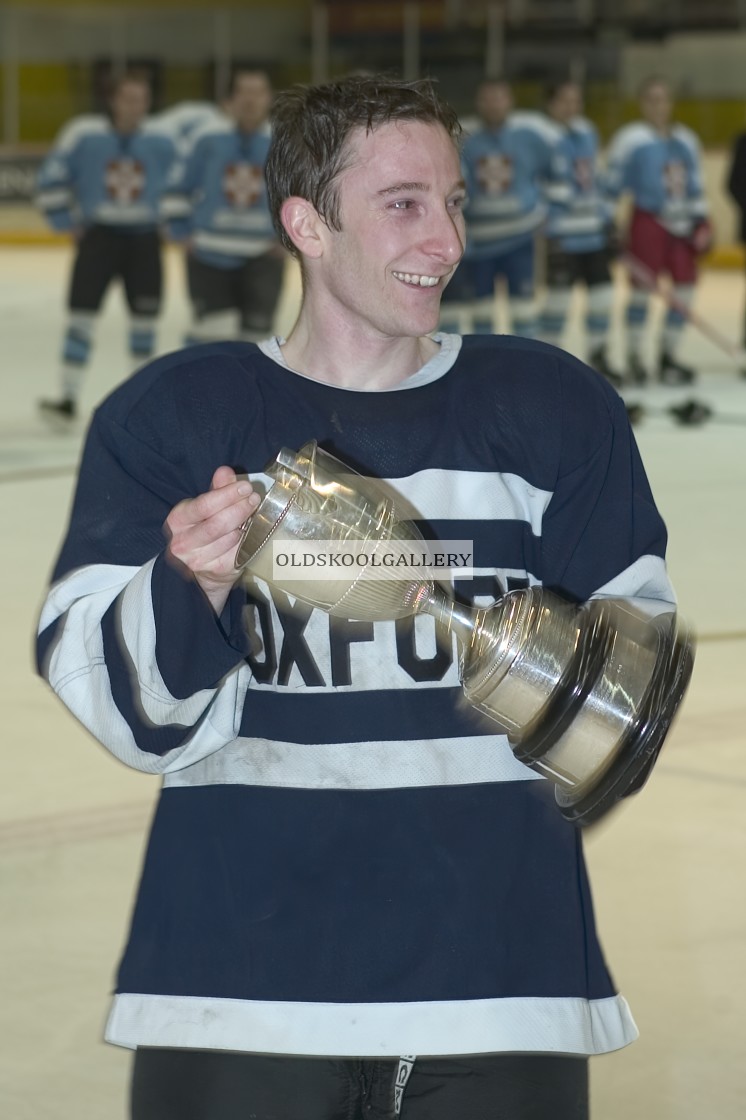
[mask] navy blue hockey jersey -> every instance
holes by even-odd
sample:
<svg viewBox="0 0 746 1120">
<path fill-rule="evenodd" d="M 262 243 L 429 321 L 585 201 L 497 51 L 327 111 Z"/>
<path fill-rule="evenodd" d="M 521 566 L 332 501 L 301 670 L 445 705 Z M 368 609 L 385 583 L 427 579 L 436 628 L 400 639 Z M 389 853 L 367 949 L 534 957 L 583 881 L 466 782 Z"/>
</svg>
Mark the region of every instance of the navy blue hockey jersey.
<svg viewBox="0 0 746 1120">
<path fill-rule="evenodd" d="M 263 467 L 284 446 L 296 449 L 310 438 L 403 497 L 429 536 L 474 541 L 476 577 L 455 584 L 459 596 L 482 605 L 510 587 L 541 582 L 579 601 L 594 595 L 632 595 L 667 604 L 672 598 L 663 561 L 665 537 L 620 399 L 600 377 L 560 350 L 515 338 L 440 336 L 441 353 L 394 390 L 352 391 L 303 377 L 283 366 L 278 346 L 231 343 L 199 347 L 155 361 L 120 386 L 95 413 L 87 440 L 71 519 L 39 625 L 38 656 L 42 671 L 68 708 L 119 760 L 164 778 L 106 1036 L 118 1044 L 357 1056 L 525 1051 L 592 1054 L 624 1046 L 637 1034 L 626 1003 L 614 988 L 597 941 L 579 834 L 558 812 L 549 783 L 515 760 L 504 735 L 463 702 L 455 649 L 437 642 L 432 618 L 370 623 L 334 619 L 256 581 L 236 586 L 220 619 L 192 580 L 164 557 L 163 519 L 179 500 L 208 490 L 215 467 L 227 462 L 264 485 Z"/>
</svg>

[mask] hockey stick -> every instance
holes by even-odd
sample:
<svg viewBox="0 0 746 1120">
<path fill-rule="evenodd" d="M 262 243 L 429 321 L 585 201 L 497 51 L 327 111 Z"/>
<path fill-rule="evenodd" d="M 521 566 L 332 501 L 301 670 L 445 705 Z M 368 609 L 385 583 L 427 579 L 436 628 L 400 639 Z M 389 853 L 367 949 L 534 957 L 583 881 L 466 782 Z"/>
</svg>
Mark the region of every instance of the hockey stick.
<svg viewBox="0 0 746 1120">
<path fill-rule="evenodd" d="M 649 291 L 659 296 L 668 307 L 682 315 L 682 317 L 736 363 L 741 370 L 746 370 L 746 349 L 736 345 L 708 321 L 679 299 L 660 282 L 660 278 L 646 265 L 632 254 L 625 250 L 621 257 L 621 261 L 634 281 Z"/>
</svg>

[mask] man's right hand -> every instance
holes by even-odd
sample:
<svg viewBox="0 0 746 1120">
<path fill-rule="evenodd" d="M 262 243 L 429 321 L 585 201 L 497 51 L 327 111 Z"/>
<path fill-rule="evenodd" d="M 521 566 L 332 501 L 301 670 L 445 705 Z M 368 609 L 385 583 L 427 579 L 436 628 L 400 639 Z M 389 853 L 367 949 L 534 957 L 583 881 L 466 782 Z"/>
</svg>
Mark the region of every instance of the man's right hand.
<svg viewBox="0 0 746 1120">
<path fill-rule="evenodd" d="M 234 565 L 235 554 L 241 538 L 241 529 L 245 521 L 254 513 L 260 502 L 260 497 L 247 479 L 238 477 L 233 469 L 222 465 L 215 471 L 209 491 L 191 499 L 185 499 L 174 507 L 166 519 L 165 526 L 169 538 L 168 553 L 179 561 L 191 572 L 218 614 L 222 611 L 231 589 L 239 577 Z"/>
</svg>

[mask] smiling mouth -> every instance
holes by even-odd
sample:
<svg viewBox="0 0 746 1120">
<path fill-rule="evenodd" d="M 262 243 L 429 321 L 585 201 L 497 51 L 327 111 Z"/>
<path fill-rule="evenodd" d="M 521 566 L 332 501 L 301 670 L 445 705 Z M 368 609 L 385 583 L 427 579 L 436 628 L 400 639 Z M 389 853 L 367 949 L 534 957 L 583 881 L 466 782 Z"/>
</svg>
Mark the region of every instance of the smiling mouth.
<svg viewBox="0 0 746 1120">
<path fill-rule="evenodd" d="M 439 282 L 442 277 L 413 274 L 402 272 L 393 271 L 392 273 L 395 278 L 410 286 L 424 288 L 435 287 Z"/>
</svg>

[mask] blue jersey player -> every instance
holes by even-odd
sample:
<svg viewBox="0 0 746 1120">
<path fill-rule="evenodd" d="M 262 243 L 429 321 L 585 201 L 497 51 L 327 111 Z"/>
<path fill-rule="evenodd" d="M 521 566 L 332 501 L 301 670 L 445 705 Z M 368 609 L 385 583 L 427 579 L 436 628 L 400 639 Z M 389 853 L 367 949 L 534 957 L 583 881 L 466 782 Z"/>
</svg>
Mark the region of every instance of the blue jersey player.
<svg viewBox="0 0 746 1120">
<path fill-rule="evenodd" d="M 247 70 L 235 72 L 223 119 L 211 122 L 193 134 L 189 151 L 174 173 L 164 205 L 172 235 L 187 244 L 187 278 L 193 317 L 187 343 L 239 336 L 246 340 L 258 340 L 270 332 L 282 284 L 285 256 L 277 241 L 267 204 L 264 170 L 269 144 L 267 119 L 272 93 L 267 73 Z"/>
<path fill-rule="evenodd" d="M 148 80 L 137 74 L 128 74 L 115 83 L 111 97 L 109 116 L 86 116 L 73 120 L 61 133 L 39 172 L 37 201 L 54 230 L 70 232 L 77 246 L 68 296 L 69 317 L 63 344 L 60 399 L 40 401 L 43 416 L 68 424 L 77 414 L 84 373 L 90 357 L 94 325 L 103 300 L 112 280 L 121 280 L 130 314 L 129 339 L 130 353 L 138 364 L 152 355 L 155 345 L 155 325 L 162 299 L 162 271 L 159 227 L 161 199 L 175 155 L 174 143 L 145 120 L 151 103 Z"/>
<path fill-rule="evenodd" d="M 551 184 L 546 232 L 547 245 L 546 278 L 547 292 L 540 319 L 540 334 L 545 341 L 559 345 L 566 322 L 574 284 L 581 283 L 586 287 L 585 326 L 588 362 L 618 387 L 623 379 L 611 368 L 608 356 L 608 339 L 613 298 L 613 282 L 609 264 L 610 244 L 613 239 L 613 208 L 605 193 L 599 167 L 599 139 L 594 125 L 582 116 L 583 102 L 582 90 L 576 82 L 566 80 L 554 84 L 547 90 L 546 109 L 548 119 L 557 130 L 557 147 L 563 158 L 557 182 Z M 567 191 L 556 190 L 564 184 Z"/>
<path fill-rule="evenodd" d="M 704 191 L 699 140 L 691 130 L 673 120 L 674 103 L 671 88 L 665 79 L 653 76 L 645 81 L 640 89 L 641 120 L 626 125 L 613 136 L 608 151 L 607 186 L 612 198 L 627 196 L 632 202 L 625 257 L 631 288 L 625 319 L 627 339 L 627 372 L 633 382 L 644 383 L 649 376 L 641 355 L 650 294 L 663 276 L 672 284 L 674 300 L 667 309 L 655 365 L 657 378 L 661 383 L 676 386 L 694 381 L 696 371 L 680 360 L 679 347 L 687 310 L 693 301 L 698 273 L 698 257 L 713 244 L 708 204 Z"/>
<path fill-rule="evenodd" d="M 547 218 L 546 186 L 551 182 L 560 193 L 565 189 L 557 184 L 562 157 L 556 147 L 556 133 L 538 112 L 515 112 L 511 86 L 504 80 L 486 80 L 479 87 L 475 103 L 482 126 L 468 137 L 463 145 L 462 160 L 468 195 L 466 207 L 467 242 L 464 260 L 444 296 L 442 326 L 447 330 L 466 318 L 477 333 L 490 333 L 496 329 L 495 282 L 503 279 L 507 290 L 512 333 L 533 338 L 537 329 L 535 299 L 535 249 L 537 234 Z"/>
</svg>

